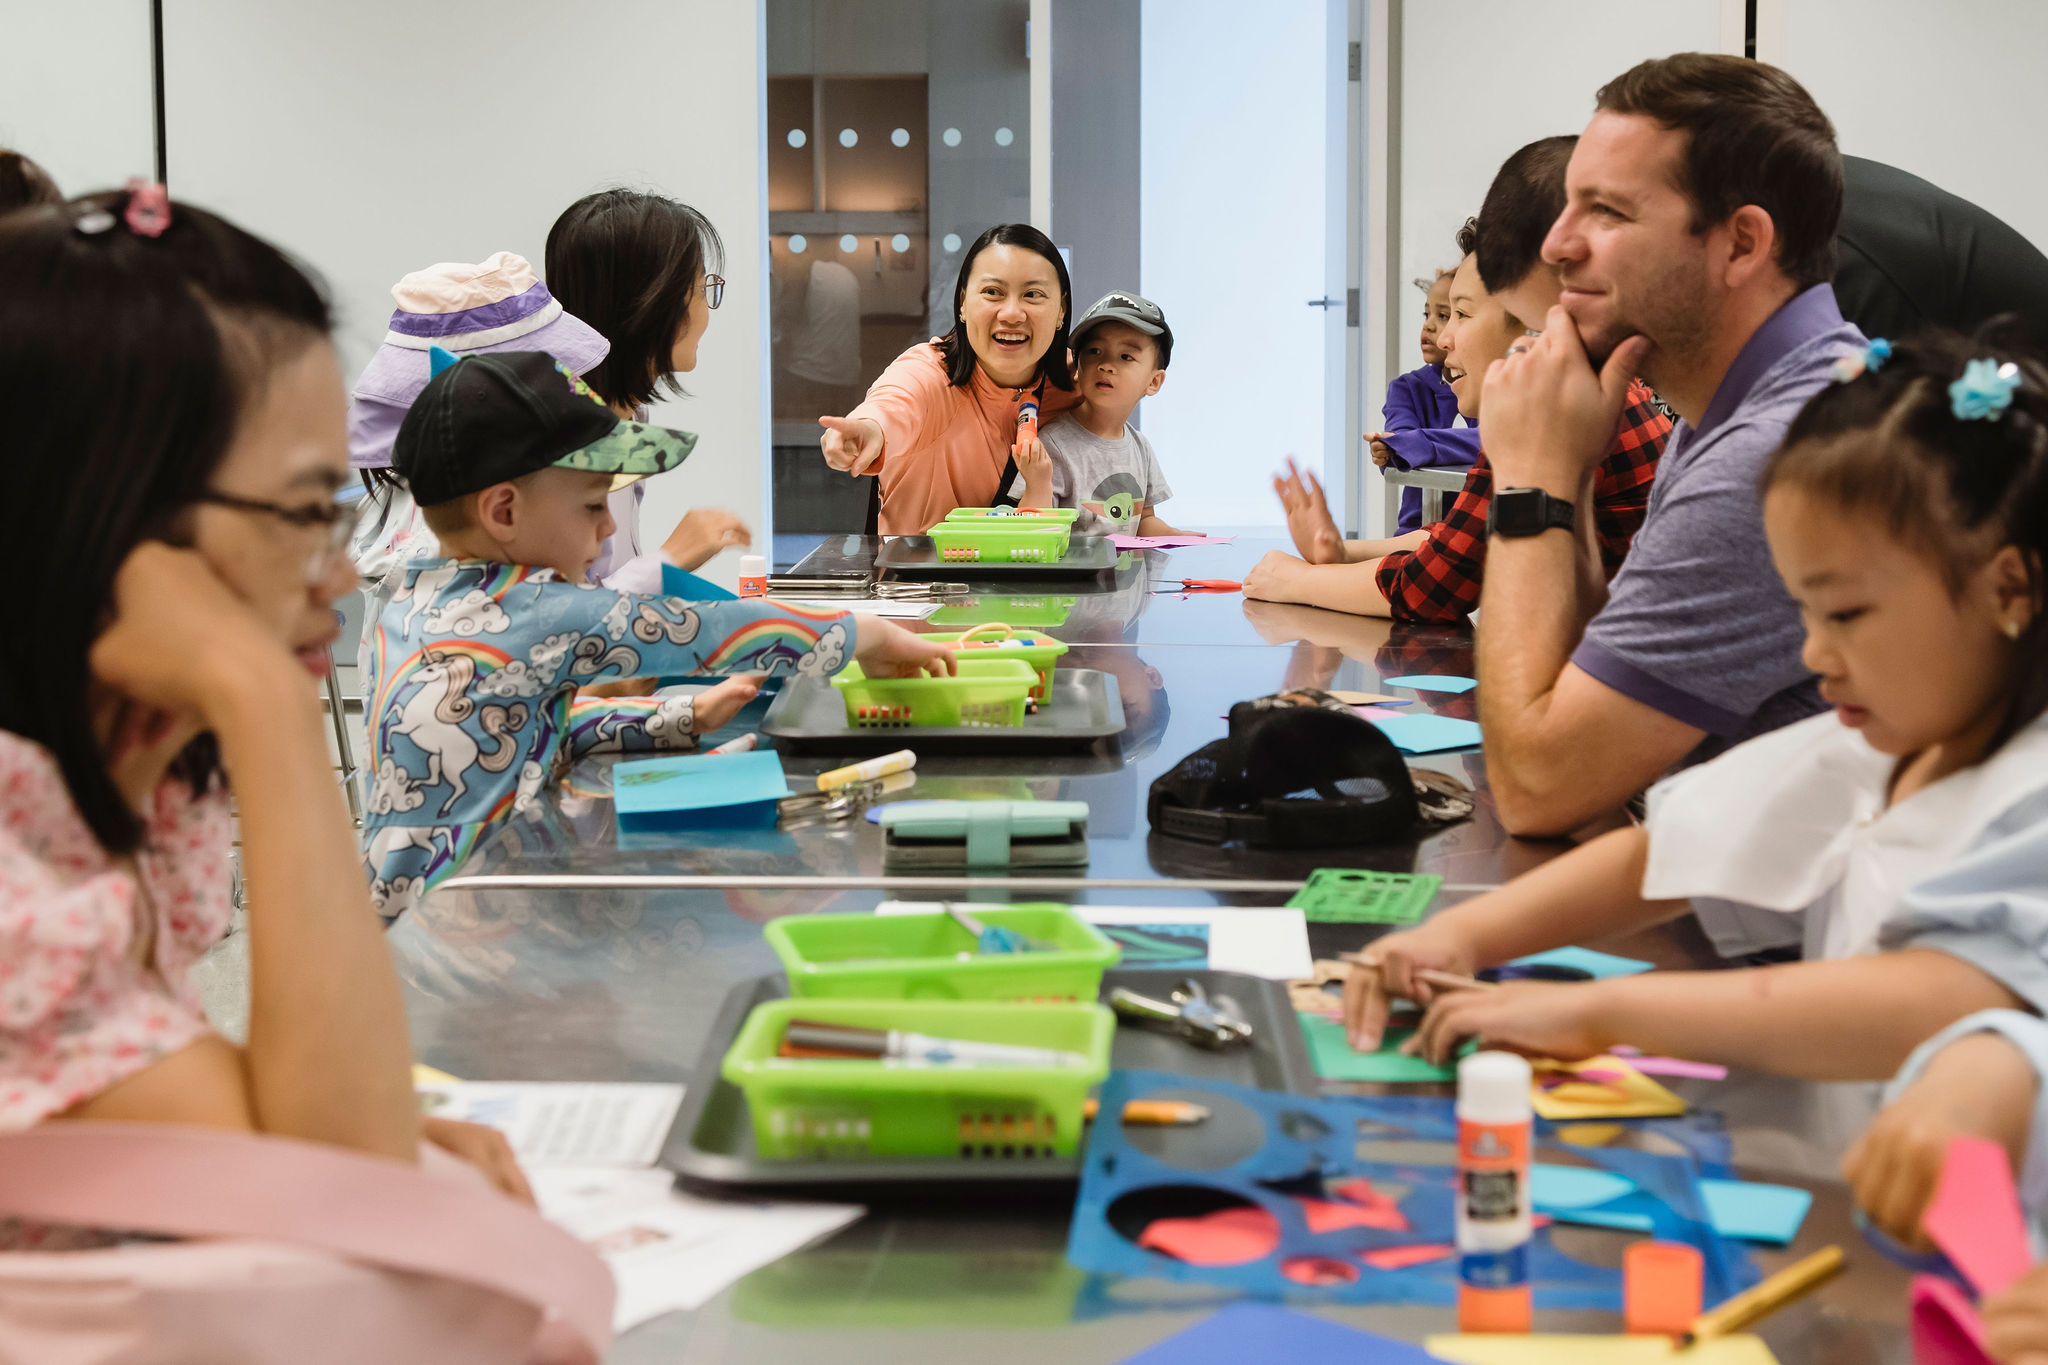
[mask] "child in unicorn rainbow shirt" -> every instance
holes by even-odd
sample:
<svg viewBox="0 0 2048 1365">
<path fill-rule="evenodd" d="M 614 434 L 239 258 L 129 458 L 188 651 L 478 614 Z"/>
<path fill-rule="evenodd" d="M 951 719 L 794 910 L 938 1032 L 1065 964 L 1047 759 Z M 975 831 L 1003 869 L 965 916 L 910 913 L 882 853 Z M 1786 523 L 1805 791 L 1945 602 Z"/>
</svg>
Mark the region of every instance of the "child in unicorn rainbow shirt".
<svg viewBox="0 0 2048 1365">
<path fill-rule="evenodd" d="M 694 448 L 695 435 L 619 419 L 572 373 L 541 351 L 452 356 L 436 350 L 433 376 L 403 421 L 392 456 L 447 557 L 415 562 L 374 628 L 369 729 L 372 776 L 363 830 L 373 900 L 388 922 L 407 910 L 583 753 L 687 747 L 695 730 L 715 728 L 756 693 L 759 674 L 831 674 L 855 656 L 871 676 L 951 671 L 951 654 L 884 619 L 741 600 L 692 603 L 666 596 L 612 591 L 583 581 L 614 525 L 605 500 L 615 488 L 676 466 Z M 620 700 L 597 711 L 573 700 L 580 686 L 621 677 L 741 674 L 694 699 Z"/>
</svg>

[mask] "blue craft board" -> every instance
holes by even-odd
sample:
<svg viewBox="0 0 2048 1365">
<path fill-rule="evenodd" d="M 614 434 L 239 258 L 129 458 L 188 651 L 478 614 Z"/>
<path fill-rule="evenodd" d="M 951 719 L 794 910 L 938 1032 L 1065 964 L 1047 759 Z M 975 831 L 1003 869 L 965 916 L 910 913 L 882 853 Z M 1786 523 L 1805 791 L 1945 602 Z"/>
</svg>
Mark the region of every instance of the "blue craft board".
<svg viewBox="0 0 2048 1365">
<path fill-rule="evenodd" d="M 1515 959 L 1514 965 L 1548 965 L 1580 968 L 1588 972 L 1595 979 L 1632 975 L 1653 970 L 1654 964 L 1577 947 L 1563 947 Z"/>
<path fill-rule="evenodd" d="M 1537 1163 L 1531 1167 L 1531 1207 L 1564 1223 L 1647 1232 L 1654 1230 L 1653 1203 L 1641 1194 L 1633 1181 L 1606 1171 Z M 1740 1181 L 1704 1179 L 1699 1181 L 1701 1197 L 1713 1227 L 1721 1236 L 1785 1245 L 1795 1238 L 1812 1201 L 1811 1193 L 1791 1187 Z"/>
<path fill-rule="evenodd" d="M 1376 720 L 1371 722 L 1404 753 L 1419 754 L 1480 747 L 1481 731 L 1477 722 L 1431 714 L 1405 714 Z"/>
<path fill-rule="evenodd" d="M 661 571 L 661 590 L 664 595 L 694 601 L 738 600 L 736 594 L 695 574 L 664 562 Z"/>
<path fill-rule="evenodd" d="M 1416 1346 L 1302 1313 L 1262 1303 L 1237 1303 L 1127 1359 L 1121 1365 L 1249 1365 L 1253 1362 L 1277 1360 L 1345 1362 L 1349 1365 L 1440 1365 L 1439 1359 Z"/>
<path fill-rule="evenodd" d="M 1411 675 L 1380 680 L 1383 687 L 1403 687 L 1415 690 L 1458 694 L 1473 690 L 1477 686 L 1474 679 L 1452 675 Z"/>
<path fill-rule="evenodd" d="M 620 832 L 679 829 L 773 827 L 777 817 L 777 801 L 791 794 L 777 753 L 770 750 L 720 755 L 700 754 L 618 763 L 613 770 L 614 799 Z"/>
</svg>

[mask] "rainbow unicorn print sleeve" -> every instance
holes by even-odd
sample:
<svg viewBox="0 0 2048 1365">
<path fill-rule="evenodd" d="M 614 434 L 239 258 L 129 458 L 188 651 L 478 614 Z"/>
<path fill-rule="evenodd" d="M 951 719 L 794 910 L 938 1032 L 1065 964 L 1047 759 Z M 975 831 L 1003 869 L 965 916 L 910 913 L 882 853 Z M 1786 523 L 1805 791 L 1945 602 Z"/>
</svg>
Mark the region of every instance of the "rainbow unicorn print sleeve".
<svg viewBox="0 0 2048 1365">
<path fill-rule="evenodd" d="M 475 561 L 433 560 L 412 568 L 376 625 L 370 652 L 374 680 L 368 712 L 370 767 L 364 823 L 365 857 L 376 905 L 389 922 L 455 869 L 514 812 L 529 807 L 572 749 L 571 703 L 579 686 L 622 678 L 735 673 L 834 674 L 850 659 L 855 643 L 852 616 L 742 600 L 692 603 L 670 597 L 621 593 L 562 581 L 550 570 Z M 685 707 L 674 717 L 647 716 L 652 727 L 689 717 Z"/>
</svg>

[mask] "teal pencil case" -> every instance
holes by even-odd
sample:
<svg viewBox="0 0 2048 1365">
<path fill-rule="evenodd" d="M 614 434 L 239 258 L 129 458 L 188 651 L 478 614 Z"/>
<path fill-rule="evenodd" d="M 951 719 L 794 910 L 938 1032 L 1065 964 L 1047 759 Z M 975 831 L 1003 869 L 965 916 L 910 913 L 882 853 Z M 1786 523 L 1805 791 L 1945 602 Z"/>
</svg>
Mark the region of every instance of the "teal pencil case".
<svg viewBox="0 0 2048 1365">
<path fill-rule="evenodd" d="M 883 807 L 876 818 L 883 834 L 883 868 L 972 869 L 1030 866 L 1075 866 L 1087 863 L 1087 803 L 1075 801 L 923 801 Z"/>
</svg>

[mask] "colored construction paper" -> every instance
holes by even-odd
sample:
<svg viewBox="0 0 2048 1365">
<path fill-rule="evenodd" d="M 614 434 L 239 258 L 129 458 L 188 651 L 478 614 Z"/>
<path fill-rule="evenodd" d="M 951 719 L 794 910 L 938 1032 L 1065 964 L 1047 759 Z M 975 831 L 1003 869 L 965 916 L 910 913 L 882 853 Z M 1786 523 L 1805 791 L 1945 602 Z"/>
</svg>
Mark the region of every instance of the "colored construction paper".
<svg viewBox="0 0 2048 1365">
<path fill-rule="evenodd" d="M 1532 1103 L 1537 1116 L 1553 1120 L 1679 1116 L 1686 1111 L 1685 1102 L 1660 1084 L 1638 1072 L 1620 1058 L 1604 1056 L 1577 1063 L 1540 1063 L 1532 1090 Z M 1599 1080 L 1579 1080 L 1580 1072 L 1593 1072 Z"/>
<path fill-rule="evenodd" d="M 1402 713 L 1382 706 L 1361 706 L 1352 708 L 1360 718 L 1373 722 L 1380 722 L 1402 718 Z"/>
<path fill-rule="evenodd" d="M 1160 536 L 1147 536 L 1116 533 L 1109 536 L 1112 545 L 1119 551 L 1182 548 L 1192 546 L 1229 544 L 1235 536 L 1170 535 Z"/>
<path fill-rule="evenodd" d="M 1722 1236 L 1783 1245 L 1794 1240 L 1814 1198 L 1808 1191 L 1787 1186 L 1750 1182 L 1702 1179 L 1698 1184 L 1712 1224 Z"/>
<path fill-rule="evenodd" d="M 1718 1081 L 1727 1079 L 1728 1069 L 1720 1064 L 1693 1062 L 1675 1058 L 1628 1055 L 1627 1060 L 1639 1071 L 1645 1074 Z"/>
<path fill-rule="evenodd" d="M 1779 1365 L 1776 1358 L 1761 1338 L 1747 1334 L 1713 1338 L 1681 1351 L 1673 1337 L 1659 1336 L 1510 1334 L 1506 1335 L 1447 1335 L 1427 1337 L 1424 1345 L 1435 1358 L 1460 1365 L 1638 1365 L 1679 1359 L 1690 1365 Z"/>
<path fill-rule="evenodd" d="M 1263 1303 L 1243 1302 L 1231 1306 L 1125 1360 L 1121 1365 L 1239 1365 L 1274 1360 L 1352 1365 L 1441 1365 L 1440 1361 L 1417 1346 L 1306 1314 Z M 1750 1365 L 1730 1359 L 1725 1365 Z"/>
<path fill-rule="evenodd" d="M 1597 1206 L 1632 1193 L 1638 1188 L 1634 1181 L 1606 1170 L 1535 1163 L 1531 1168 L 1530 1191 L 1531 1205 L 1569 1222 L 1569 1211 Z"/>
<path fill-rule="evenodd" d="M 1281 1239 L 1280 1223 L 1270 1212 L 1255 1206 L 1238 1206 L 1195 1217 L 1155 1219 L 1138 1237 L 1138 1245 L 1194 1265 L 1207 1266 L 1230 1266 L 1260 1259 L 1277 1250 Z"/>
<path fill-rule="evenodd" d="M 1953 1138 L 1934 1194 L 1922 1216 L 1922 1226 L 1927 1235 L 1982 1295 L 1999 1294 L 2032 1268 L 2031 1251 L 2006 1151 L 1999 1144 L 1977 1137 Z"/>
<path fill-rule="evenodd" d="M 1651 971 L 1654 964 L 1577 947 L 1563 947 L 1515 959 L 1514 965 L 1548 965 L 1574 967 L 1587 971 L 1596 980 Z"/>
<path fill-rule="evenodd" d="M 1309 1230 L 1316 1233 L 1346 1227 L 1369 1227 L 1384 1231 L 1406 1232 L 1411 1230 L 1411 1224 L 1396 1200 L 1381 1192 L 1366 1179 L 1355 1179 L 1331 1188 L 1330 1192 L 1338 1196 L 1337 1202 L 1298 1197 Z"/>
<path fill-rule="evenodd" d="M 1477 686 L 1474 679 L 1452 675 L 1413 675 L 1382 679 L 1382 686 L 1404 687 L 1414 690 L 1439 692 L 1455 694 L 1471 691 Z"/>
<path fill-rule="evenodd" d="M 695 574 L 664 562 L 661 567 L 661 591 L 663 595 L 693 601 L 738 600 L 735 593 Z"/>
<path fill-rule="evenodd" d="M 701 754 L 618 763 L 613 770 L 613 792 L 621 832 L 691 828 L 772 827 L 776 822 L 778 800 L 791 794 L 777 752 L 758 750 L 731 754 Z"/>
<path fill-rule="evenodd" d="M 1352 1049 L 1341 1022 L 1310 1015 L 1299 1015 L 1300 1022 L 1316 1073 L 1324 1079 L 1394 1083 L 1451 1081 L 1456 1077 L 1454 1068 L 1440 1067 L 1422 1058 L 1400 1055 L 1398 1048 L 1414 1030 L 1388 1028 L 1377 1051 L 1363 1054 Z"/>
<path fill-rule="evenodd" d="M 1457 1255 L 1455 1246 L 1447 1244 L 1416 1244 L 1373 1249 L 1358 1253 L 1360 1260 L 1373 1268 L 1383 1270 L 1398 1270 L 1442 1260 Z"/>
<path fill-rule="evenodd" d="M 1479 747 L 1482 741 L 1480 727 L 1477 722 L 1432 714 L 1405 714 L 1373 722 L 1396 747 L 1406 753 L 1420 754 Z"/>
<path fill-rule="evenodd" d="M 1915 1365 L 1994 1365 L 1987 1349 L 1982 1323 L 1975 1308 L 1963 1291 L 1944 1278 L 1922 1274 L 1913 1279 L 1910 1298 L 1912 1357 Z"/>
</svg>

